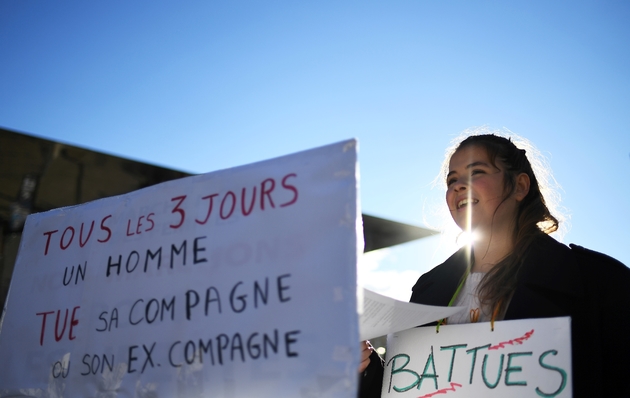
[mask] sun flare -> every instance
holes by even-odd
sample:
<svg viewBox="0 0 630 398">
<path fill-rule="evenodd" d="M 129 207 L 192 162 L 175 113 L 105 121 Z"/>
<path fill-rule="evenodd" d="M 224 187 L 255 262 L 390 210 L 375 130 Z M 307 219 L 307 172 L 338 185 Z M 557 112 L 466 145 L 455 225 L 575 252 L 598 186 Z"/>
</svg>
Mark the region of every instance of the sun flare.
<svg viewBox="0 0 630 398">
<path fill-rule="evenodd" d="M 460 235 L 457 238 L 457 242 L 461 247 L 465 246 L 469 246 L 473 244 L 477 237 L 477 235 L 475 231 L 465 230 L 467 231 L 462 231 Z"/>
</svg>

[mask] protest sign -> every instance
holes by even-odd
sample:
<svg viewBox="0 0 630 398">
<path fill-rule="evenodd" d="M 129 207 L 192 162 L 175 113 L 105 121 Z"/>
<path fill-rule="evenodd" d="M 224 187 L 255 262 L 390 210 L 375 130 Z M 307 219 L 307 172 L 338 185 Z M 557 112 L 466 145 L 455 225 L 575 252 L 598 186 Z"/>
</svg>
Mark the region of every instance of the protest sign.
<svg viewBox="0 0 630 398">
<path fill-rule="evenodd" d="M 388 336 L 382 397 L 402 397 L 427 398 L 436 396 L 457 397 L 572 397 L 570 318 L 563 318 L 531 319 L 496 322 L 492 332 L 490 323 L 483 323 L 441 326 L 438 333 L 435 326 L 416 328 Z"/>
<path fill-rule="evenodd" d="M 359 352 L 356 288 L 356 263 L 362 239 L 357 196 L 356 142 L 352 140 L 272 160 L 164 183 L 124 195 L 29 216 L 25 225 L 0 334 L 0 396 L 75 397 L 202 397 L 271 396 L 346 397 L 355 395 Z"/>
<path fill-rule="evenodd" d="M 382 336 L 432 322 L 441 319 L 446 318 L 465 309 L 462 307 L 452 307 L 433 306 L 407 302 L 403 302 L 377 293 L 367 289 L 362 289 L 363 300 L 362 301 L 363 305 L 360 312 L 359 320 L 360 340 L 367 340 Z"/>
</svg>

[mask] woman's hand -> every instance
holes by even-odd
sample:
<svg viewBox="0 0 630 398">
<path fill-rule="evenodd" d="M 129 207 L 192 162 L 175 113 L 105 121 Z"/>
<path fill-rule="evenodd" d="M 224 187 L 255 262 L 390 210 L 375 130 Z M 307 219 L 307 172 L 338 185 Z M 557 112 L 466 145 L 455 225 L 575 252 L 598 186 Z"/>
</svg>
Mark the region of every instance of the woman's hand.
<svg viewBox="0 0 630 398">
<path fill-rule="evenodd" d="M 367 341 L 363 341 L 360 343 L 361 357 L 359 367 L 359 373 L 363 373 L 370 363 L 370 356 L 372 352 L 374 349 L 370 342 L 366 340 Z"/>
</svg>

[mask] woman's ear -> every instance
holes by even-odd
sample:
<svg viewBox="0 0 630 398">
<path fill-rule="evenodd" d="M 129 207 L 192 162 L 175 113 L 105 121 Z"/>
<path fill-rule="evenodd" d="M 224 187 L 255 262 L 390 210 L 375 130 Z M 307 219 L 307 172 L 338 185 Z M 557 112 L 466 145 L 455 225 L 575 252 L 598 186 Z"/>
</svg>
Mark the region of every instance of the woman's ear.
<svg viewBox="0 0 630 398">
<path fill-rule="evenodd" d="M 530 180 L 529 176 L 525 173 L 521 173 L 516 177 L 516 181 L 514 195 L 515 199 L 520 202 L 526 197 L 529 192 L 530 186 Z"/>
</svg>

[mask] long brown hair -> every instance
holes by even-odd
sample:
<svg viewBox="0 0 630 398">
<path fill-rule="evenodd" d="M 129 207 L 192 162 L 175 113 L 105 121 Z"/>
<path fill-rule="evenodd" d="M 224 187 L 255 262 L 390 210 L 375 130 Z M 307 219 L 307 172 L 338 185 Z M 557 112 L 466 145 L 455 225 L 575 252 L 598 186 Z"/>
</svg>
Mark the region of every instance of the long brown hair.
<svg viewBox="0 0 630 398">
<path fill-rule="evenodd" d="M 516 186 L 516 177 L 522 173 L 527 174 L 530 180 L 529 192 L 518 205 L 513 234 L 513 251 L 490 270 L 482 280 L 479 289 L 479 294 L 481 302 L 497 309 L 499 313 L 503 313 L 515 288 L 519 269 L 523 263 L 525 256 L 533 241 L 543 233 L 548 234 L 558 230 L 559 222 L 557 218 L 552 215 L 541 192 L 540 186 L 527 155 L 526 150 L 518 148 L 510 139 L 493 134 L 471 135 L 458 144 L 455 152 L 466 147 L 475 146 L 485 149 L 489 159 L 493 166 L 497 167 L 497 158 L 501 163 L 504 169 L 504 201 L 512 194 Z"/>
</svg>

